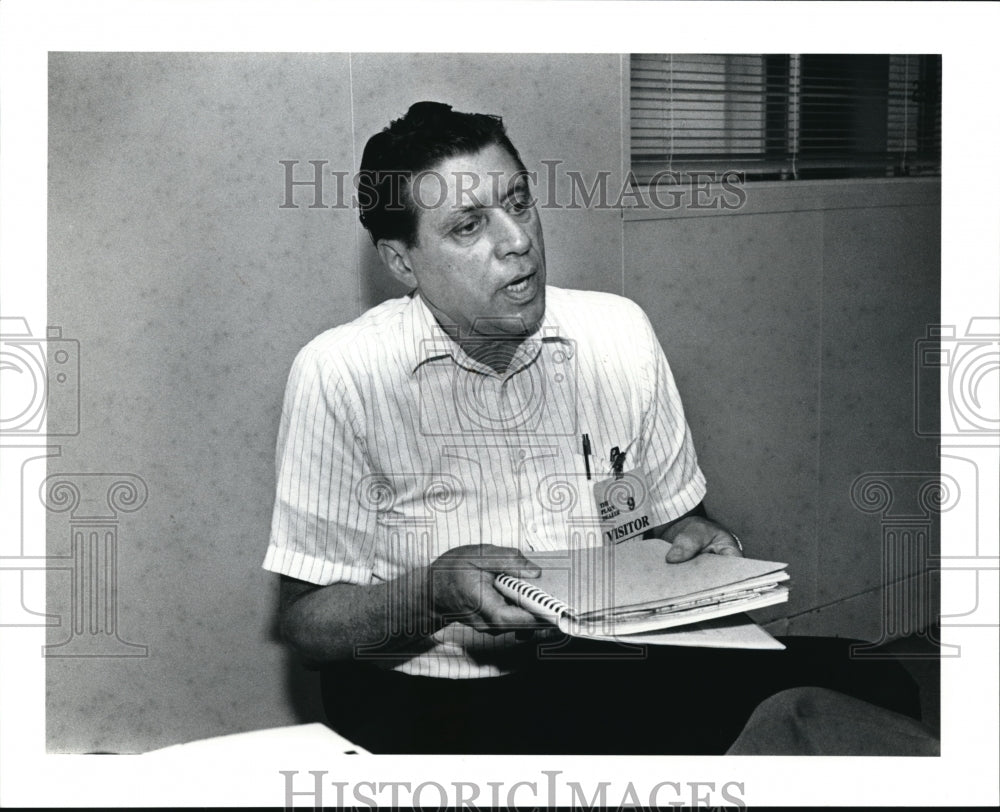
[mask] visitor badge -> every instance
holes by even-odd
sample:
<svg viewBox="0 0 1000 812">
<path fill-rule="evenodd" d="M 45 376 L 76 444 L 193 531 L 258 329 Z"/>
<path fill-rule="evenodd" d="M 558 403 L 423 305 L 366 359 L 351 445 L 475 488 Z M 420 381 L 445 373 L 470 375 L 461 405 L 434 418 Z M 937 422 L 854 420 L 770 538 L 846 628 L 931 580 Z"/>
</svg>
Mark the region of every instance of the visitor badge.
<svg viewBox="0 0 1000 812">
<path fill-rule="evenodd" d="M 618 472 L 606 479 L 594 483 L 594 495 L 601 525 L 603 542 L 607 544 L 617 543 L 643 534 L 652 528 L 647 497 L 648 491 L 646 476 L 640 468 L 627 472 Z"/>
</svg>

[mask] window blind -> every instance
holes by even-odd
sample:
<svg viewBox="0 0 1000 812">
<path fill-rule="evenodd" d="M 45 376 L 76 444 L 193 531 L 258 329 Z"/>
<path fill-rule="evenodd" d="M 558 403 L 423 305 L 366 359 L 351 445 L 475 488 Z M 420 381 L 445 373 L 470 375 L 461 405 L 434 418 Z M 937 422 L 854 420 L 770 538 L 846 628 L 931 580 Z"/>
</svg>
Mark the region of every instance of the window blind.
<svg viewBox="0 0 1000 812">
<path fill-rule="evenodd" d="M 941 127 L 941 57 L 916 55 L 786 55 L 634 54 L 631 58 L 631 135 L 632 169 L 640 183 L 669 179 L 675 173 L 741 171 L 750 179 L 786 179 L 939 174 Z"/>
</svg>

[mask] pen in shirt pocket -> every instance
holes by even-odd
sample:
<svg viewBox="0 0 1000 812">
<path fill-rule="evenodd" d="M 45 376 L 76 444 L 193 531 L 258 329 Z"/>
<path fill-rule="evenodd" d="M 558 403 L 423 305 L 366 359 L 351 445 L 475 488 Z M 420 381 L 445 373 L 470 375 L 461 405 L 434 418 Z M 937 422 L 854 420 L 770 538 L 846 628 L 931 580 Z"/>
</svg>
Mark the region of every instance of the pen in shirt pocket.
<svg viewBox="0 0 1000 812">
<path fill-rule="evenodd" d="M 587 480 L 591 480 L 592 476 L 590 464 L 591 448 L 589 434 L 585 433 L 582 436 L 582 448 L 584 459 L 585 472 Z"/>
</svg>

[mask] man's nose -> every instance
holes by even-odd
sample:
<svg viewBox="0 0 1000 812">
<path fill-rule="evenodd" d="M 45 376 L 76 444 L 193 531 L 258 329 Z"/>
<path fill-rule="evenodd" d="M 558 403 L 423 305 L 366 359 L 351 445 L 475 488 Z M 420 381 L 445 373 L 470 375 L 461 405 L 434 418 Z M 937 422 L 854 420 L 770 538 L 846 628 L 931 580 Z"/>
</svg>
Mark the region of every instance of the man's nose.
<svg viewBox="0 0 1000 812">
<path fill-rule="evenodd" d="M 506 211 L 501 209 L 495 219 L 495 226 L 497 230 L 496 245 L 496 252 L 499 259 L 509 254 L 525 254 L 531 246 L 531 237 L 526 222 L 521 222 Z"/>
</svg>

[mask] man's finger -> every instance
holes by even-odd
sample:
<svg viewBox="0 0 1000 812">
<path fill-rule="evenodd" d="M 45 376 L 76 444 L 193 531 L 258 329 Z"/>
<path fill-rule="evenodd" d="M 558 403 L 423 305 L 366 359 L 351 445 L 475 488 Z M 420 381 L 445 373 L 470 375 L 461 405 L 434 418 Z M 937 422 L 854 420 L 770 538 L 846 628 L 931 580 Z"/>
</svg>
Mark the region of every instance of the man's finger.
<svg viewBox="0 0 1000 812">
<path fill-rule="evenodd" d="M 542 574 L 539 566 L 525 557 L 519 550 L 495 545 L 477 545 L 453 550 L 439 558 L 435 564 L 438 568 L 453 569 L 478 569 L 495 573 L 505 573 L 519 577 L 536 578 Z"/>
<path fill-rule="evenodd" d="M 533 629 L 522 629 L 515 632 L 516 640 L 523 641 L 544 642 L 553 640 L 563 636 L 563 632 L 554 624 L 544 623 Z"/>
<path fill-rule="evenodd" d="M 469 560 L 477 568 L 496 573 L 505 573 L 519 577 L 536 578 L 541 575 L 541 568 L 518 551 L 511 548 L 494 547 L 493 545 L 483 545 L 483 551 L 497 552 Z"/>
<path fill-rule="evenodd" d="M 482 603 L 477 613 L 488 626 L 485 630 L 491 633 L 499 633 L 517 629 L 532 629 L 540 626 L 540 620 L 527 611 L 507 602 L 503 596 L 496 591 L 492 594 L 484 593 Z"/>
<path fill-rule="evenodd" d="M 696 556 L 702 550 L 702 544 L 690 535 L 681 533 L 674 539 L 671 547 L 666 556 L 667 563 L 679 563 L 690 559 Z"/>
<path fill-rule="evenodd" d="M 733 534 L 721 528 L 712 536 L 710 543 L 704 547 L 703 552 L 727 556 L 742 557 L 742 551 L 739 543 Z"/>
<path fill-rule="evenodd" d="M 739 549 L 735 543 L 728 540 L 720 542 L 715 542 L 706 549 L 707 552 L 724 556 L 739 557 L 743 557 L 743 553 Z"/>
</svg>

